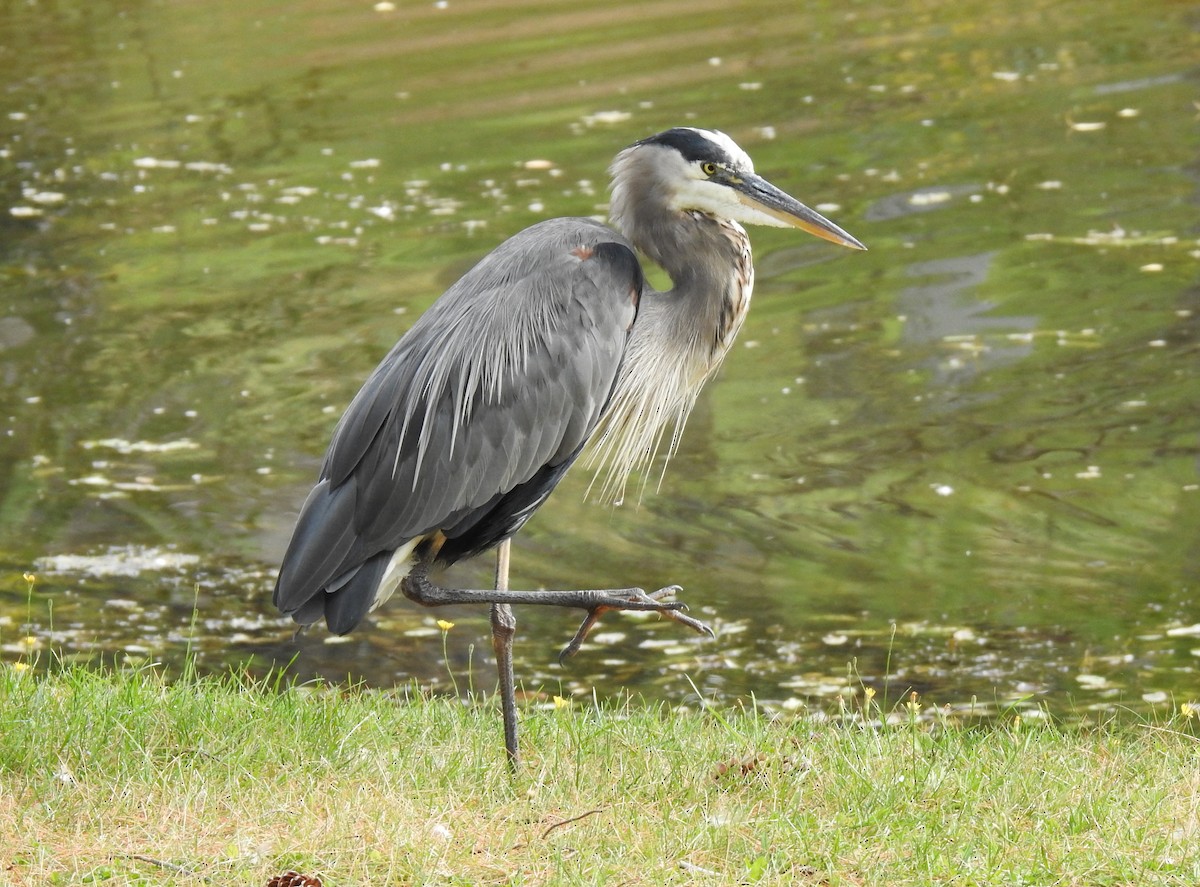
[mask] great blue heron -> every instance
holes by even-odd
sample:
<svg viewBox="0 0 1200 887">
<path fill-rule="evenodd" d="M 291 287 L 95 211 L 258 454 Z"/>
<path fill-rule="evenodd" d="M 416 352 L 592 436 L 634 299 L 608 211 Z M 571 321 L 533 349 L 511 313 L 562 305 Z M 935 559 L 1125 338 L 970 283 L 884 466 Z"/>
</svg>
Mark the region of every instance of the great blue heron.
<svg viewBox="0 0 1200 887">
<path fill-rule="evenodd" d="M 445 292 L 395 345 L 353 399 L 334 433 L 316 484 L 303 506 L 275 586 L 274 603 L 302 626 L 324 619 L 332 633 L 348 633 L 397 590 L 422 605 L 489 603 L 510 766 L 517 765 L 516 712 L 511 650 L 515 626 L 511 603 L 579 607 L 589 613 L 562 655 L 573 653 L 605 610 L 654 610 L 710 635 L 707 625 L 681 613 L 682 603 L 665 600 L 680 588 L 510 591 L 507 586 L 508 541 L 540 506 L 590 440 L 605 493 L 620 497 L 632 472 L 647 470 L 670 425 L 669 458 L 702 385 L 719 367 L 747 313 L 753 282 L 750 243 L 741 223 L 798 228 L 837 244 L 864 249 L 858 240 L 754 173 L 750 157 L 724 132 L 675 127 L 621 150 L 611 167 L 611 228 L 587 218 L 559 218 L 535 224 L 499 245 Z M 500 545 L 495 590 L 469 590 L 434 585 L 428 572 Z M 667 271 L 675 288 L 661 293 L 646 284 L 637 250 Z"/>
</svg>

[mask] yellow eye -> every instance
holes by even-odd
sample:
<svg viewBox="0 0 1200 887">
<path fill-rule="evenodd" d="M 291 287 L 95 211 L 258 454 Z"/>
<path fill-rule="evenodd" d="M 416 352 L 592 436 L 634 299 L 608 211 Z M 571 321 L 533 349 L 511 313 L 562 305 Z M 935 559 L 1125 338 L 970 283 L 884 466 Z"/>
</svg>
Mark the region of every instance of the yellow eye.
<svg viewBox="0 0 1200 887">
<path fill-rule="evenodd" d="M 717 164 L 713 162 L 703 162 L 701 168 L 702 172 L 707 176 L 714 176 L 718 170 Z"/>
</svg>

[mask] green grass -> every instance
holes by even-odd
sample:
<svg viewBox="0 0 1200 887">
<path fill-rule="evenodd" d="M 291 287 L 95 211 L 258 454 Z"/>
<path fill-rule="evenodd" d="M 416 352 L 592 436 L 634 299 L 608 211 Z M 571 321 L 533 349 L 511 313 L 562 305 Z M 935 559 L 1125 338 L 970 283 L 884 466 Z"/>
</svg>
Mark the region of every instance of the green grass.
<svg viewBox="0 0 1200 887">
<path fill-rule="evenodd" d="M 287 868 L 319 876 L 325 885 L 490 884 L 1058 884 L 1099 885 L 1196 884 L 1200 879 L 1200 754 L 1196 721 L 1185 707 L 1172 721 L 1080 730 L 1012 721 L 991 729 L 963 729 L 898 708 L 891 722 L 869 728 L 849 718 L 772 720 L 756 711 L 678 713 L 634 705 L 597 708 L 585 705 L 522 712 L 524 771 L 514 779 L 505 771 L 498 716 L 491 706 L 366 691 L 289 689 L 237 677 L 166 680 L 153 670 L 69 670 L 42 676 L 20 666 L 0 665 L 0 882 L 7 884 L 263 884 Z"/>
</svg>

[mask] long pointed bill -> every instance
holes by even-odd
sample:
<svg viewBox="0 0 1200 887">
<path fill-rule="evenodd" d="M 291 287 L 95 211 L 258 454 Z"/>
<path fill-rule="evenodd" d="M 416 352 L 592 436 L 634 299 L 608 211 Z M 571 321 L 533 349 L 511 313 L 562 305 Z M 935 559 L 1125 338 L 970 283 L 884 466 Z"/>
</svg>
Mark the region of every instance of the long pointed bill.
<svg viewBox="0 0 1200 887">
<path fill-rule="evenodd" d="M 757 175 L 743 175 L 740 180 L 729 182 L 740 204 L 760 215 L 758 221 L 762 224 L 770 224 L 781 227 L 796 227 L 825 240 L 854 249 L 866 250 L 865 245 L 835 224 Z"/>
</svg>

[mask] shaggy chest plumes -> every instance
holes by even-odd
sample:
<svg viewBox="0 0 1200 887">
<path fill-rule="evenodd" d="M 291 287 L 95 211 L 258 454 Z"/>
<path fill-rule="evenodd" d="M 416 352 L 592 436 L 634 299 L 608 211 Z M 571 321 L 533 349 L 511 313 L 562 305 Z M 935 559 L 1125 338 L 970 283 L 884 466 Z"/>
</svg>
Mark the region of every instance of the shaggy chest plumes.
<svg viewBox="0 0 1200 887">
<path fill-rule="evenodd" d="M 636 475 L 639 500 L 648 485 L 657 456 L 664 456 L 658 482 L 678 447 L 688 417 L 704 384 L 717 372 L 743 324 L 751 303 L 754 275 L 749 238 L 737 222 L 707 218 L 696 213 L 692 222 L 705 228 L 705 238 L 712 238 L 721 261 L 712 265 L 722 271 L 708 274 L 698 281 L 693 273 L 687 276 L 689 286 L 662 293 L 651 291 L 644 294 L 615 391 L 591 445 L 588 463 L 595 471 L 592 486 L 603 500 L 621 503 L 628 494 L 630 479 Z"/>
</svg>

